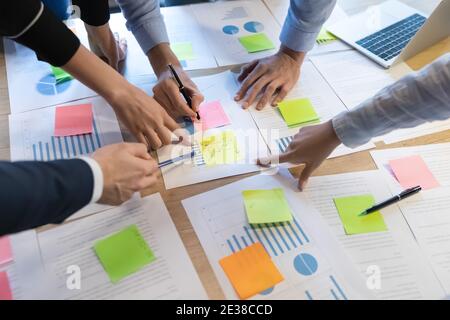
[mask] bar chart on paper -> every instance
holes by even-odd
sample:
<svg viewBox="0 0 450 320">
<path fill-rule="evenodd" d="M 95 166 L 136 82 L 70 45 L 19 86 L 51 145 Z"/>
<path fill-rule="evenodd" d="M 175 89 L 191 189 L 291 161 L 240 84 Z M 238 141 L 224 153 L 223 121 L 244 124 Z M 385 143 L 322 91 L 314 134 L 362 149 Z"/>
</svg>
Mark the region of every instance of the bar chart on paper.
<svg viewBox="0 0 450 320">
<path fill-rule="evenodd" d="M 73 136 L 57 137 L 52 136 L 45 141 L 38 141 L 32 144 L 33 160 L 46 161 L 72 158 L 77 156 L 90 154 L 102 146 L 102 144 L 95 119 L 94 118 L 93 123 L 94 132 L 90 134 L 77 135 Z"/>
<path fill-rule="evenodd" d="M 93 133 L 87 134 L 59 137 L 54 136 L 55 107 L 51 107 L 40 109 L 18 114 L 10 115 L 9 121 L 10 125 L 11 153 L 11 160 L 32 160 L 45 161 L 67 159 L 90 154 L 102 146 L 123 141 L 120 131 L 120 127 L 113 111 L 102 98 L 96 97 L 77 102 L 76 104 L 84 102 L 91 103 L 93 107 Z"/>
<path fill-rule="evenodd" d="M 349 291 L 347 280 L 334 266 L 319 244 L 314 238 L 318 237 L 311 232 L 311 227 L 293 210 L 294 219 L 291 223 L 249 225 L 247 221 L 241 193 L 241 188 L 249 187 L 249 185 L 241 186 L 230 185 L 183 201 L 183 205 L 198 236 L 227 298 L 232 299 L 236 298 L 234 291 L 218 263 L 219 259 L 237 252 L 255 243 L 261 243 L 283 276 L 285 280 L 278 284 L 255 295 L 253 299 L 308 299 L 346 300 L 351 298 L 354 292 Z M 257 176 L 241 181 L 252 180 L 270 180 L 272 177 Z M 259 186 L 272 187 L 267 181 L 263 181 Z"/>
</svg>

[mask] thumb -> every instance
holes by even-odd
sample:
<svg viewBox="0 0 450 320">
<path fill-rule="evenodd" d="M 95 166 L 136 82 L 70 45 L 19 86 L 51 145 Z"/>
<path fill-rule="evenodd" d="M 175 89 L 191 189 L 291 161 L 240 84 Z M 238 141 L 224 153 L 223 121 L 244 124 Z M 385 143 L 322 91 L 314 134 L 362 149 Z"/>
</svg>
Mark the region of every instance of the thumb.
<svg viewBox="0 0 450 320">
<path fill-rule="evenodd" d="M 191 97 L 192 107 L 194 111 L 198 112 L 200 104 L 204 101 L 204 98 L 202 94 L 198 93 L 198 91 L 194 90 L 192 90 Z"/>
<path fill-rule="evenodd" d="M 299 178 L 298 186 L 298 190 L 303 191 L 307 183 L 309 178 L 316 168 L 317 167 L 309 164 L 306 164 Z"/>
<path fill-rule="evenodd" d="M 258 165 L 267 167 L 271 165 L 272 164 L 277 164 L 281 163 L 290 162 L 292 161 L 293 153 L 294 152 L 288 151 L 283 153 L 279 154 L 272 155 L 267 157 L 262 157 L 257 160 Z"/>
<path fill-rule="evenodd" d="M 151 159 L 151 157 L 149 153 L 148 152 L 147 147 L 145 144 L 141 143 L 130 143 L 128 144 L 129 148 L 129 153 L 134 156 L 147 160 Z"/>
</svg>

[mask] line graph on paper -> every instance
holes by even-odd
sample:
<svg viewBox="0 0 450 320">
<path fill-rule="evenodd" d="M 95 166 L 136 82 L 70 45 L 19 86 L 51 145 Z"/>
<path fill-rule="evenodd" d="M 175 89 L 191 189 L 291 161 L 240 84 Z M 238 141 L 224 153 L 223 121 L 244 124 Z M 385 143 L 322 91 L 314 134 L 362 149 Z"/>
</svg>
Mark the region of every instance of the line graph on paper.
<svg viewBox="0 0 450 320">
<path fill-rule="evenodd" d="M 246 220 L 242 201 L 236 201 L 236 197 L 223 198 L 221 203 L 210 204 L 202 209 L 202 218 L 215 241 L 217 247 L 221 252 L 222 257 L 236 252 L 256 242 L 260 242 L 264 247 L 285 278 L 283 282 L 258 294 L 255 299 L 272 299 L 293 296 L 293 292 L 300 299 L 306 299 L 313 300 L 317 299 L 340 300 L 347 300 L 346 290 L 341 286 L 341 282 L 335 274 L 324 256 L 315 244 L 306 227 L 299 218 L 294 216 L 292 223 L 249 225 Z M 226 207 L 222 203 L 227 203 Z"/>
</svg>

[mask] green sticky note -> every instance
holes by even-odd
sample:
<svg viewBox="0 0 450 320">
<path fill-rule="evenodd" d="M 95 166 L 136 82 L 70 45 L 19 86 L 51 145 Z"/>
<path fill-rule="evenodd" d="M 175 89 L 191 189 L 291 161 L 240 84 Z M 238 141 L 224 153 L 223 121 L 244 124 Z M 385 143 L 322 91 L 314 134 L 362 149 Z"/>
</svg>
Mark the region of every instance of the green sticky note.
<svg viewBox="0 0 450 320">
<path fill-rule="evenodd" d="M 51 69 L 54 76 L 57 84 L 72 80 L 73 78 L 72 76 L 62 69 L 58 67 L 51 66 Z"/>
<path fill-rule="evenodd" d="M 239 37 L 239 41 L 248 52 L 249 53 L 251 53 L 274 49 L 275 47 L 271 40 L 269 39 L 265 33 L 259 33 L 252 35 Z"/>
<path fill-rule="evenodd" d="M 331 42 L 337 40 L 337 38 L 329 32 L 323 27 L 318 35 L 316 39 L 316 41 L 318 44 L 322 44 Z"/>
<path fill-rule="evenodd" d="M 193 48 L 192 43 L 188 42 L 182 42 L 178 43 L 172 43 L 170 46 L 172 50 L 175 54 L 179 60 L 191 60 L 195 59 L 195 56 Z"/>
<path fill-rule="evenodd" d="M 110 279 L 112 283 L 116 283 L 122 279 L 138 271 L 145 266 L 157 259 L 141 235 L 136 225 L 132 225 L 104 239 L 97 241 L 94 246 L 94 249 L 99 259 Z"/>
<path fill-rule="evenodd" d="M 359 195 L 355 196 L 351 196 L 347 197 L 335 198 L 334 202 L 337 209 L 347 235 L 360 234 L 376 232 L 387 231 L 387 227 L 380 212 L 375 212 L 368 215 L 362 216 L 359 215 L 360 213 L 374 205 L 375 201 L 372 195 Z"/>
<path fill-rule="evenodd" d="M 317 122 L 319 118 L 310 100 L 305 98 L 303 99 L 295 99 L 283 101 L 278 104 L 278 108 L 286 123 L 290 127 L 295 126 L 306 123 Z"/>
<path fill-rule="evenodd" d="M 283 189 L 279 188 L 274 189 L 264 190 L 247 190 L 242 192 L 247 216 L 250 224 L 274 223 L 287 222 L 292 221 L 292 214 L 284 194 Z"/>
</svg>

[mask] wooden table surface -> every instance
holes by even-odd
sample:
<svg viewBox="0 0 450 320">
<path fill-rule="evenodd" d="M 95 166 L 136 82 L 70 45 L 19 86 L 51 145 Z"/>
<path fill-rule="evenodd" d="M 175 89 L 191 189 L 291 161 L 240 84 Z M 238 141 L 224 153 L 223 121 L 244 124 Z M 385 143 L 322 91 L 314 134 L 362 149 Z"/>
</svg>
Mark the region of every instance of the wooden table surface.
<svg viewBox="0 0 450 320">
<path fill-rule="evenodd" d="M 192 261 L 208 294 L 211 299 L 223 299 L 224 295 L 195 233 L 181 204 L 181 200 L 222 186 L 255 174 L 247 174 L 203 183 L 169 190 L 165 189 L 162 179 L 153 188 L 143 191 L 143 196 L 158 192 L 160 192 Z M 342 157 L 327 160 L 313 175 L 325 175 L 357 171 L 376 169 L 368 150 Z M 3 47 L 4 42 L 0 41 L 0 160 L 10 160 L 8 115 L 10 112 Z M 417 145 L 446 142 L 450 142 L 450 130 L 448 131 L 434 134 L 390 145 L 377 144 L 377 149 L 381 149 Z M 345 11 L 350 14 L 363 10 L 368 6 L 382 2 L 382 0 L 338 0 L 338 2 Z M 439 2 L 439 0 L 404 0 L 402 1 L 429 14 Z M 422 64 L 432 57 L 437 55 L 431 50 L 413 61 L 416 66 Z M 442 45 L 438 46 L 441 50 L 444 45 L 445 50 L 450 51 L 450 38 Z M 301 170 L 301 168 L 291 170 L 296 176 Z M 352 166 L 347 166 L 350 161 Z"/>
</svg>

